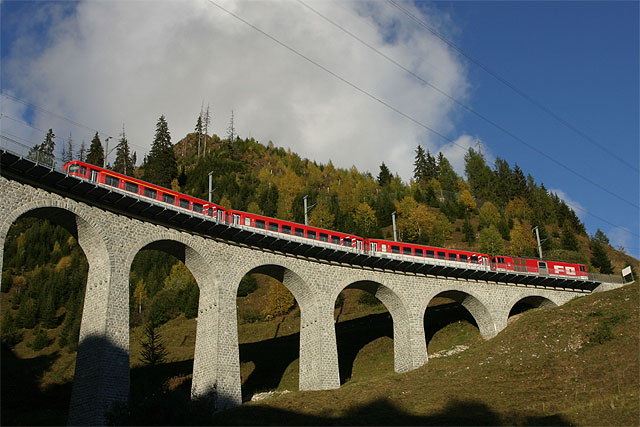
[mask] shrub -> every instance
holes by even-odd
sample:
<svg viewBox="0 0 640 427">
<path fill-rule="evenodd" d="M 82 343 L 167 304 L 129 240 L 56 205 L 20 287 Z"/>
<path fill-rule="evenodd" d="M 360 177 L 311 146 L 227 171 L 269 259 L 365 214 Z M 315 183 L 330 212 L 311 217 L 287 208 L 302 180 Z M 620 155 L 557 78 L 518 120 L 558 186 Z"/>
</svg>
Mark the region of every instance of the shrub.
<svg viewBox="0 0 640 427">
<path fill-rule="evenodd" d="M 376 306 L 382 303 L 372 294 L 368 292 L 362 292 L 360 296 L 359 297 L 358 302 L 363 305 L 372 306 Z"/>
</svg>

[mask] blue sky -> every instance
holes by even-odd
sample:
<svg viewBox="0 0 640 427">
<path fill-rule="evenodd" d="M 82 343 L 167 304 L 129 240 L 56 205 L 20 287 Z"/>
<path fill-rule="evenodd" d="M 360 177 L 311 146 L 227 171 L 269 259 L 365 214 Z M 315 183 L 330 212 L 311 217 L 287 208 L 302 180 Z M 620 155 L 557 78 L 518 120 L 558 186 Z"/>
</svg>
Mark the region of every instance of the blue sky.
<svg viewBox="0 0 640 427">
<path fill-rule="evenodd" d="M 192 129 L 202 104 L 212 106 L 212 132 L 224 135 L 232 108 L 238 134 L 290 148 L 307 158 L 376 173 L 382 160 L 405 179 L 410 178 L 415 147 L 420 144 L 432 151 L 442 150 L 461 173 L 463 150 L 481 140 L 488 158 L 501 157 L 525 170 L 573 205 L 591 234 L 599 227 L 632 255 L 639 256 L 639 162 L 638 2 L 398 2 L 475 59 L 630 164 L 631 168 L 550 117 L 400 12 L 391 2 L 269 2 L 216 0 L 181 2 L 1 2 L 1 37 L 2 133 L 25 144 L 40 143 L 43 130 L 53 127 L 60 143 L 71 134 L 75 142 L 90 140 L 96 130 L 116 138 L 124 125 L 139 159 L 149 147 L 158 117 L 165 113 L 175 142 Z M 438 94 L 312 12 L 305 3 L 404 66 L 575 172 L 568 171 Z M 219 4 L 362 90 L 357 90 L 247 26 L 212 3 Z M 372 95 L 449 138 L 448 142 L 372 99 Z M 40 111 L 24 105 L 15 98 L 37 105 Z M 606 190 L 577 177 L 578 173 Z"/>
</svg>

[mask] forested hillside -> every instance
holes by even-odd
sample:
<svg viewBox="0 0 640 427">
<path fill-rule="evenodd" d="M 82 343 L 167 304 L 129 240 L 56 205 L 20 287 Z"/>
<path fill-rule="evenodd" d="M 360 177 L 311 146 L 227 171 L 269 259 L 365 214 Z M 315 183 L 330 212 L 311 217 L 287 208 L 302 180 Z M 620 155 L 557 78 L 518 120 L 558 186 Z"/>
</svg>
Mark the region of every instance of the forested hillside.
<svg viewBox="0 0 640 427">
<path fill-rule="evenodd" d="M 397 211 L 398 238 L 403 241 L 500 254 L 537 256 L 537 244 L 531 228 L 538 227 L 545 258 L 585 263 L 590 272 L 613 273 L 628 265 L 637 268 L 637 260 L 612 248 L 606 235 L 600 229 L 590 237 L 577 215 L 566 203 L 518 167 L 499 157 L 491 168 L 481 153 L 470 149 L 465 156 L 465 177 L 458 176 L 445 156 L 416 147 L 411 180 L 406 183 L 382 162 L 376 175 L 353 168 L 347 170 L 305 159 L 270 142 L 265 146 L 252 138 L 243 139 L 234 134 L 232 127 L 226 138 L 204 134 L 198 124 L 195 131 L 173 145 L 165 117 L 160 117 L 152 148 L 140 166 L 135 167 L 135 153 L 131 153 L 123 130 L 112 170 L 145 179 L 206 200 L 208 196 L 208 174 L 213 176 L 213 200 L 226 207 L 304 223 L 303 197 L 309 196 L 309 224 L 366 237 L 392 238 L 392 212 Z M 49 385 L 72 379 L 88 267 L 86 259 L 75 239 L 61 227 L 39 219 L 21 218 L 10 230 L 4 252 L 1 307 L 3 349 L 9 348 L 24 359 L 42 355 L 57 355 L 55 373 L 42 378 Z M 147 325 L 142 347 L 151 353 L 143 356 L 143 363 L 156 364 L 163 360 L 163 348 L 158 343 L 158 327 L 181 316 L 189 320 L 197 316 L 199 289 L 189 270 L 173 256 L 158 251 L 142 250 L 134 261 L 130 275 L 130 318 L 132 327 Z M 239 307 L 239 323 L 251 323 L 283 316 L 295 309 L 294 299 L 282 285 L 275 284 L 266 292 L 266 278 L 247 275 L 238 290 L 239 303 L 251 308 Z M 101 166 L 104 154 L 97 133 L 89 149 L 75 152 L 70 139 L 63 152 L 65 159 L 78 158 Z M 33 149 L 52 151 L 56 136 L 51 131 L 42 145 Z M 263 290 L 260 298 L 245 298 L 259 288 Z M 363 307 L 370 303 L 362 299 Z"/>
</svg>

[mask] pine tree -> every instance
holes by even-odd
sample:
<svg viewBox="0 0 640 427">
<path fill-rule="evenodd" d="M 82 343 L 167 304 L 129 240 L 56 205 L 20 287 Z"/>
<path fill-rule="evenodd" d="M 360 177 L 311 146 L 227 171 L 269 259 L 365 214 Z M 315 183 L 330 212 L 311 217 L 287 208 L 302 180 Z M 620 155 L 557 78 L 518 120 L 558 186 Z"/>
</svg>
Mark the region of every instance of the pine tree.
<svg viewBox="0 0 640 427">
<path fill-rule="evenodd" d="M 227 135 L 229 143 L 230 144 L 234 143 L 235 135 L 234 115 L 234 111 L 232 109 L 231 114 L 231 116 L 229 125 L 227 129 Z"/>
<path fill-rule="evenodd" d="M 209 127 L 211 120 L 210 109 L 208 104 L 203 118 L 204 132 L 204 148 L 203 153 L 206 157 L 207 147 L 208 127 Z"/>
<path fill-rule="evenodd" d="M 86 159 L 86 154 L 87 152 L 86 147 L 84 139 L 81 144 L 80 149 L 78 153 L 78 157 L 81 162 L 84 162 Z"/>
<path fill-rule="evenodd" d="M 416 150 L 416 154 L 414 164 L 414 180 L 419 183 L 427 181 L 426 177 L 427 175 L 427 164 L 424 150 L 422 148 L 419 144 Z"/>
<path fill-rule="evenodd" d="M 598 228 L 596 232 L 592 237 L 592 241 L 593 240 L 597 241 L 605 245 L 610 245 L 610 241 L 609 239 L 604 232 L 603 232 Z"/>
<path fill-rule="evenodd" d="M 177 162 L 171 143 L 171 138 L 165 117 L 162 115 L 159 119 L 156 126 L 156 134 L 150 152 L 147 157 L 144 167 L 144 180 L 151 182 L 164 187 L 170 187 L 172 180 L 177 177 L 178 173 Z"/>
<path fill-rule="evenodd" d="M 101 167 L 104 165 L 104 151 L 97 131 L 93 139 L 92 139 L 86 159 L 86 162 L 93 165 Z"/>
<path fill-rule="evenodd" d="M 114 171 L 121 173 L 125 175 L 133 173 L 133 163 L 129 148 L 128 141 L 126 137 L 124 126 L 120 135 L 119 142 L 116 149 L 116 157 L 113 168 Z"/>
<path fill-rule="evenodd" d="M 145 365 L 154 366 L 163 363 L 166 359 L 168 353 L 162 341 L 161 335 L 159 331 L 159 326 L 153 322 L 148 322 L 145 327 L 145 337 L 141 344 L 142 346 L 142 350 L 140 359 Z"/>
<path fill-rule="evenodd" d="M 201 114 L 199 114 L 195 128 L 195 132 L 198 136 L 198 152 L 197 150 L 198 157 L 200 157 L 201 147 L 201 137 L 203 132 L 202 113 L 202 109 L 200 113 Z M 183 156 L 185 155 L 184 146 L 183 147 Z"/>
<path fill-rule="evenodd" d="M 591 262 L 593 266 L 599 269 L 600 273 L 605 274 L 613 274 L 614 271 L 609 257 L 602 242 L 593 238 L 590 242 L 591 250 L 592 253 Z"/>
<path fill-rule="evenodd" d="M 49 129 L 42 144 L 36 144 L 29 152 L 27 158 L 35 161 L 41 164 L 53 166 L 55 159 L 54 155 L 55 145 L 55 135 L 51 129 Z"/>
<path fill-rule="evenodd" d="M 561 242 L 561 248 L 567 250 L 574 251 L 578 251 L 579 247 L 578 242 L 573 232 L 566 224 L 562 231 Z"/>
<path fill-rule="evenodd" d="M 377 178 L 378 184 L 382 187 L 390 183 L 392 178 L 390 171 L 383 161 L 380 167 L 380 171 Z"/>
<path fill-rule="evenodd" d="M 66 153 L 67 157 L 66 159 L 63 159 L 65 162 L 74 160 L 74 149 L 72 137 L 72 134 L 70 133 L 67 143 Z"/>
<path fill-rule="evenodd" d="M 459 178 L 447 158 L 440 152 L 438 156 L 437 168 L 438 174 L 438 179 L 441 184 L 443 190 L 450 192 L 456 192 L 458 184 Z"/>
</svg>

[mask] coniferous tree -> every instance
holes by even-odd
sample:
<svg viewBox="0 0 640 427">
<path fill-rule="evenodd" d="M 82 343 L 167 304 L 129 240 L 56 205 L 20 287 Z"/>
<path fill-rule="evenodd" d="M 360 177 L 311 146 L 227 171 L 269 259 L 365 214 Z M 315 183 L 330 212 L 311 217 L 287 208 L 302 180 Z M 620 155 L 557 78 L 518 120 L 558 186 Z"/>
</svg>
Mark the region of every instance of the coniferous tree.
<svg viewBox="0 0 640 427">
<path fill-rule="evenodd" d="M 437 168 L 438 172 L 438 179 L 444 191 L 455 192 L 459 189 L 457 187 L 459 178 L 447 158 L 440 152 L 438 156 Z"/>
<path fill-rule="evenodd" d="M 609 239 L 604 232 L 603 232 L 598 228 L 596 232 L 592 237 L 592 240 L 595 240 L 605 245 L 610 245 L 610 241 Z"/>
<path fill-rule="evenodd" d="M 28 154 L 28 158 L 36 161 L 42 164 L 53 166 L 54 160 L 55 140 L 55 135 L 51 129 L 49 129 L 42 144 L 37 144 L 32 148 Z"/>
<path fill-rule="evenodd" d="M 104 151 L 97 131 L 93 139 L 92 139 L 86 159 L 86 162 L 100 167 L 104 166 Z"/>
<path fill-rule="evenodd" d="M 566 224 L 562 231 L 561 240 L 561 248 L 567 250 L 574 251 L 578 251 L 579 247 L 578 242 L 572 230 Z"/>
<path fill-rule="evenodd" d="M 419 144 L 416 150 L 416 154 L 414 164 L 414 180 L 419 183 L 427 182 L 426 175 L 427 177 L 427 163 L 424 150 Z"/>
<path fill-rule="evenodd" d="M 198 136 L 198 149 L 197 153 L 199 158 L 201 151 L 201 139 L 203 131 L 202 114 L 202 109 L 200 113 L 201 114 L 199 114 L 195 128 L 195 132 Z M 184 149 L 184 145 L 183 148 L 183 157 L 185 154 Z"/>
<path fill-rule="evenodd" d="M 166 187 L 170 187 L 172 180 L 178 176 L 177 161 L 171 143 L 171 138 L 165 117 L 162 114 L 157 123 L 155 137 L 150 152 L 147 157 L 144 167 L 144 180 Z"/>
<path fill-rule="evenodd" d="M 208 128 L 210 124 L 211 120 L 210 109 L 208 104 L 202 121 L 202 125 L 204 126 L 204 147 L 203 154 L 206 155 L 207 150 L 207 146 Z"/>
<path fill-rule="evenodd" d="M 231 114 L 231 116 L 229 125 L 227 129 L 227 137 L 230 145 L 234 142 L 235 136 L 234 112 L 232 109 Z"/>
<path fill-rule="evenodd" d="M 86 154 L 87 152 L 86 147 L 84 139 L 81 144 L 80 149 L 78 153 L 78 157 L 80 161 L 84 162 L 86 159 Z"/>
<path fill-rule="evenodd" d="M 116 151 L 116 157 L 113 168 L 114 171 L 127 175 L 133 173 L 133 163 L 129 147 L 124 128 L 124 125 L 123 128 Z"/>
<path fill-rule="evenodd" d="M 602 242 L 593 238 L 590 242 L 591 250 L 592 253 L 591 262 L 593 266 L 599 269 L 600 273 L 605 274 L 613 274 L 614 271 L 609 257 Z"/>
<path fill-rule="evenodd" d="M 377 178 L 378 184 L 382 187 L 390 183 L 392 178 L 391 172 L 385 164 L 383 161 L 380 167 L 380 171 Z"/>
<path fill-rule="evenodd" d="M 64 161 L 70 161 L 74 159 L 74 149 L 72 137 L 71 132 L 70 134 L 67 143 L 66 151 L 67 159 Z"/>
<path fill-rule="evenodd" d="M 146 324 L 145 329 L 145 337 L 141 344 L 142 346 L 142 350 L 140 359 L 145 365 L 154 366 L 163 363 L 166 359 L 168 353 L 162 341 L 162 338 L 159 329 L 159 325 L 151 321 Z"/>
<path fill-rule="evenodd" d="M 463 226 L 462 231 L 464 235 L 464 241 L 471 245 L 475 242 L 475 232 L 471 223 L 468 216 L 465 218 Z"/>
</svg>

